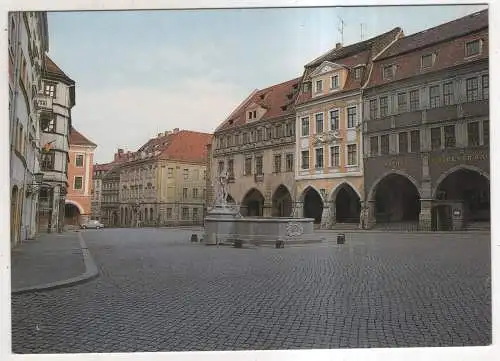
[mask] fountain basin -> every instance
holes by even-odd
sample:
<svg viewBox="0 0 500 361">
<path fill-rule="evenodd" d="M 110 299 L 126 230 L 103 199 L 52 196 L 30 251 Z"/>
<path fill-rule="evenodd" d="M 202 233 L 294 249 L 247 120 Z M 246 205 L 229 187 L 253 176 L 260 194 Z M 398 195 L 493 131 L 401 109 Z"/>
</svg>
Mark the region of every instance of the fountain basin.
<svg viewBox="0 0 500 361">
<path fill-rule="evenodd" d="M 242 217 L 237 213 L 233 214 L 229 214 L 221 212 L 210 212 L 205 219 L 205 236 L 206 244 L 222 244 L 231 243 L 237 240 L 246 243 L 256 245 L 273 245 L 278 241 L 284 241 L 285 244 L 302 244 L 307 243 L 322 242 L 323 238 L 314 233 L 313 218 L 273 217 Z"/>
</svg>

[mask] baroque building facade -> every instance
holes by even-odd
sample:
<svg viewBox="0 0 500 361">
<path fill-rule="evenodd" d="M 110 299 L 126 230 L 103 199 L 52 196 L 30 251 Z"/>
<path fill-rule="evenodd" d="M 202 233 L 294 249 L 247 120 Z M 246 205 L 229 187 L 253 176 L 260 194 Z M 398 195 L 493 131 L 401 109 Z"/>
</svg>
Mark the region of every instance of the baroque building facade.
<svg viewBox="0 0 500 361">
<path fill-rule="evenodd" d="M 97 145 L 91 141 L 73 127 L 71 127 L 69 142 L 69 156 L 68 181 L 69 185 L 67 195 L 65 202 L 65 225 L 72 226 L 78 226 L 89 221 L 91 214 L 91 197 L 93 169 L 93 156 Z"/>
<path fill-rule="evenodd" d="M 485 10 L 400 39 L 375 61 L 372 75 L 364 95 L 364 122 L 363 127 L 365 155 L 365 191 L 368 216 L 368 226 L 398 226 L 437 230 L 463 229 L 474 223 L 489 224 L 490 214 L 489 165 L 489 90 L 488 57 L 488 11 Z"/>
<path fill-rule="evenodd" d="M 38 96 L 43 89 L 42 79 L 45 66 L 45 55 L 49 46 L 47 16 L 45 12 L 8 12 L 8 64 L 10 149 L 10 194 L 11 198 L 10 211 L 11 247 L 28 238 L 33 238 L 37 230 L 38 193 L 40 178 L 40 136 Z"/>
<path fill-rule="evenodd" d="M 389 46 L 403 35 L 401 28 L 395 28 L 390 31 L 362 42 L 343 47 L 339 42 L 335 48 L 306 65 L 301 83 L 301 89 L 295 105 L 296 113 L 296 151 L 295 174 L 297 199 L 296 206 L 298 215 L 314 219 L 316 224 L 322 228 L 329 228 L 336 225 L 349 223 L 359 226 L 362 203 L 364 196 L 362 152 L 362 132 L 360 127 L 362 112 L 362 89 L 372 73 L 373 61 Z"/>
<path fill-rule="evenodd" d="M 120 164 L 120 224 L 127 226 L 189 225 L 202 223 L 205 211 L 207 146 L 211 138 L 211 134 L 176 129 L 162 133 L 151 139 L 136 152 L 132 153 L 129 159 Z"/>
<path fill-rule="evenodd" d="M 295 129 L 294 102 L 298 93 L 300 77 L 260 90 L 256 90 L 249 95 L 216 130 L 210 150 L 210 178 L 214 181 L 223 170 L 227 169 L 229 177 L 229 201 L 238 204 L 242 215 L 251 216 L 292 216 L 294 197 Z"/>
</svg>

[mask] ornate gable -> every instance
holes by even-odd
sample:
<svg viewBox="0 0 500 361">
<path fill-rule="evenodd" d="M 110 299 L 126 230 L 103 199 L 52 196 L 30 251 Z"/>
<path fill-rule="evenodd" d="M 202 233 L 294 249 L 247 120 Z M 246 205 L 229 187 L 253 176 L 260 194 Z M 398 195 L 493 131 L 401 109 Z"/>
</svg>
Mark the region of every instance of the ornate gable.
<svg viewBox="0 0 500 361">
<path fill-rule="evenodd" d="M 330 72 L 332 72 L 347 69 L 345 66 L 331 62 L 327 61 L 325 61 L 313 71 L 310 76 L 314 77 L 326 74 Z"/>
</svg>

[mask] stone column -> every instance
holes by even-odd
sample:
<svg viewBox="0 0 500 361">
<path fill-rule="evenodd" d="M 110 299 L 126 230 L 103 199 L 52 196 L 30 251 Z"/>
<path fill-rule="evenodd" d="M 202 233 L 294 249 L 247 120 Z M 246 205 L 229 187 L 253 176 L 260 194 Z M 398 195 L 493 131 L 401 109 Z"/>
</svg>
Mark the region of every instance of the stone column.
<svg viewBox="0 0 500 361">
<path fill-rule="evenodd" d="M 331 210 L 332 206 L 332 202 L 325 202 L 324 205 L 322 215 L 320 228 L 323 229 L 331 229 L 332 227 Z"/>
<path fill-rule="evenodd" d="M 304 217 L 303 212 L 303 202 L 298 201 L 293 204 L 293 208 L 292 215 L 295 217 L 300 218 Z"/>
<path fill-rule="evenodd" d="M 266 217 L 271 217 L 272 215 L 272 202 L 265 201 L 263 205 L 263 216 Z"/>
<path fill-rule="evenodd" d="M 432 213 L 432 199 L 422 199 L 420 200 L 421 206 L 421 208 L 419 216 L 419 229 L 425 231 L 430 231 L 431 229 Z"/>
<path fill-rule="evenodd" d="M 365 209 L 366 214 L 365 216 L 366 228 L 369 229 L 375 226 L 376 222 L 375 213 L 375 202 L 376 201 L 372 200 L 366 202 L 366 211 Z"/>
</svg>

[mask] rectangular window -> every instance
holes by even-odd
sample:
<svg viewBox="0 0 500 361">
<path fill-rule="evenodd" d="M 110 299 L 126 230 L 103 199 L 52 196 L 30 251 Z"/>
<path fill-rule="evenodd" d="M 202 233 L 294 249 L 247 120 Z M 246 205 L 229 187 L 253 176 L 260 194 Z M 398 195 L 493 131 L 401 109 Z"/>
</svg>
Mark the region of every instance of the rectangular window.
<svg viewBox="0 0 500 361">
<path fill-rule="evenodd" d="M 357 81 L 358 80 L 361 78 L 361 74 L 362 68 L 360 67 L 358 67 L 354 69 L 354 77 Z"/>
<path fill-rule="evenodd" d="M 479 122 L 471 122 L 467 124 L 468 144 L 469 147 L 479 146 L 480 142 Z"/>
<path fill-rule="evenodd" d="M 263 139 L 263 129 L 261 128 L 260 127 L 257 131 L 257 141 L 262 141 Z"/>
<path fill-rule="evenodd" d="M 337 89 L 339 86 L 339 76 L 337 75 L 333 76 L 332 75 L 331 82 L 331 88 L 333 89 Z"/>
<path fill-rule="evenodd" d="M 276 124 L 275 130 L 276 138 L 280 138 L 283 137 L 283 128 L 282 124 L 278 124 L 277 126 Z"/>
<path fill-rule="evenodd" d="M 411 143 L 410 152 L 419 152 L 420 150 L 420 131 L 418 130 L 414 130 L 410 132 L 410 139 Z"/>
<path fill-rule="evenodd" d="M 387 65 L 389 66 L 384 66 L 383 71 L 383 78 L 386 79 L 391 79 L 393 76 L 393 66 L 391 65 Z"/>
<path fill-rule="evenodd" d="M 480 53 L 480 40 L 475 40 L 466 43 L 466 57 L 469 57 L 477 55 Z"/>
<path fill-rule="evenodd" d="M 167 208 L 166 215 L 167 219 L 172 219 L 172 208 Z"/>
<path fill-rule="evenodd" d="M 192 194 L 193 198 L 198 198 L 198 190 L 197 188 L 193 188 Z"/>
<path fill-rule="evenodd" d="M 348 145 L 347 146 L 347 157 L 348 155 L 347 164 L 350 165 L 357 165 L 357 145 L 355 144 L 350 144 Z"/>
<path fill-rule="evenodd" d="M 384 117 L 387 116 L 388 112 L 388 97 L 386 96 L 382 96 L 384 97 L 380 97 L 380 117 Z"/>
<path fill-rule="evenodd" d="M 302 132 L 302 136 L 308 136 L 309 134 L 309 117 L 305 117 L 301 119 Z"/>
<path fill-rule="evenodd" d="M 268 140 L 272 139 L 272 129 L 271 127 L 267 127 L 266 130 L 266 139 Z"/>
<path fill-rule="evenodd" d="M 483 100 L 485 100 L 489 99 L 489 75 L 483 75 L 482 78 L 482 96 Z"/>
<path fill-rule="evenodd" d="M 322 80 L 317 80 L 316 83 L 316 91 L 317 93 L 322 92 Z"/>
<path fill-rule="evenodd" d="M 47 171 L 54 170 L 55 164 L 55 152 L 51 151 L 47 153 L 42 153 L 41 160 L 41 170 L 43 171 Z"/>
<path fill-rule="evenodd" d="M 250 142 L 249 138 L 249 134 L 248 132 L 244 132 L 243 135 L 243 144 L 248 144 Z"/>
<path fill-rule="evenodd" d="M 424 68 L 428 68 L 432 66 L 433 55 L 431 54 L 426 54 L 421 57 L 421 67 Z"/>
<path fill-rule="evenodd" d="M 76 176 L 74 179 L 74 188 L 75 190 L 79 190 L 83 188 L 83 177 L 81 176 Z"/>
<path fill-rule="evenodd" d="M 168 168 L 167 173 L 168 178 L 173 178 L 173 168 Z"/>
<path fill-rule="evenodd" d="M 218 164 L 218 174 L 221 175 L 224 170 L 225 162 L 223 161 L 219 161 Z"/>
<path fill-rule="evenodd" d="M 470 78 L 466 80 L 466 92 L 467 100 L 468 102 L 472 102 L 478 100 L 478 79 L 479 78 L 475 77 L 474 78 Z"/>
<path fill-rule="evenodd" d="M 323 126 L 324 124 L 323 113 L 320 113 L 315 115 L 316 121 L 316 134 L 324 133 L 323 132 Z"/>
<path fill-rule="evenodd" d="M 245 175 L 251 175 L 252 173 L 252 157 L 246 157 L 245 160 Z"/>
<path fill-rule="evenodd" d="M 198 208 L 193 208 L 193 213 L 192 217 L 194 221 L 197 221 L 198 219 Z"/>
<path fill-rule="evenodd" d="M 189 208 L 187 207 L 182 207 L 182 219 L 184 220 L 188 220 L 189 218 Z"/>
<path fill-rule="evenodd" d="M 331 130 L 338 130 L 339 128 L 339 111 L 337 110 L 334 110 L 330 111 L 330 116 Z"/>
<path fill-rule="evenodd" d="M 489 122 L 488 120 L 484 120 L 483 123 L 483 145 L 489 146 Z"/>
<path fill-rule="evenodd" d="M 228 175 L 229 179 L 234 179 L 234 161 L 235 160 L 231 159 L 229 160 L 228 161 Z"/>
<path fill-rule="evenodd" d="M 52 97 L 50 98 L 55 98 L 56 94 L 56 85 L 51 83 L 45 83 L 44 90 L 44 95 L 47 96 Z"/>
<path fill-rule="evenodd" d="M 347 128 L 353 128 L 356 126 L 357 120 L 357 108 L 355 107 L 351 107 L 347 108 Z"/>
<path fill-rule="evenodd" d="M 331 158 L 331 162 L 330 160 L 331 167 L 339 167 L 340 165 L 340 147 L 338 146 L 333 146 L 330 148 Z"/>
<path fill-rule="evenodd" d="M 434 127 L 436 128 L 431 128 L 431 146 L 433 150 L 440 149 L 441 147 L 441 127 Z"/>
<path fill-rule="evenodd" d="M 318 148 L 316 149 L 315 150 L 316 161 L 315 168 L 318 169 L 322 169 L 324 166 L 324 159 L 323 148 Z"/>
<path fill-rule="evenodd" d="M 378 108 L 377 103 L 377 99 L 372 99 L 371 101 L 370 99 L 369 105 L 370 115 L 370 119 L 375 119 L 377 118 Z"/>
<path fill-rule="evenodd" d="M 440 106 L 440 88 L 437 84 L 436 86 L 431 86 L 429 89 L 429 100 L 430 108 L 435 108 Z"/>
<path fill-rule="evenodd" d="M 258 175 L 263 175 L 263 157 L 261 156 L 256 156 L 255 168 L 255 173 Z"/>
<path fill-rule="evenodd" d="M 281 173 L 281 155 L 274 155 L 274 173 Z"/>
<path fill-rule="evenodd" d="M 304 169 L 309 169 L 309 151 L 302 151 L 301 153 L 302 157 L 301 162 L 301 168 Z"/>
<path fill-rule="evenodd" d="M 419 90 L 414 90 L 410 91 L 410 111 L 418 110 L 420 106 Z"/>
<path fill-rule="evenodd" d="M 377 136 L 373 136 L 371 137 L 370 138 L 370 155 L 375 156 L 373 155 L 378 155 L 379 151 L 379 137 Z"/>
<path fill-rule="evenodd" d="M 398 93 L 397 97 L 398 101 L 398 110 L 399 112 L 403 112 L 407 110 L 407 94 L 405 93 Z"/>
<path fill-rule="evenodd" d="M 78 167 L 83 167 L 84 161 L 84 155 L 82 154 L 77 154 L 75 160 L 75 166 Z"/>
<path fill-rule="evenodd" d="M 294 167 L 294 154 L 287 154 L 286 157 L 286 172 L 292 172 Z"/>
<path fill-rule="evenodd" d="M 41 120 L 41 128 L 42 132 L 55 133 L 56 131 L 56 124 L 55 117 L 53 116 L 49 117 L 42 117 Z"/>
<path fill-rule="evenodd" d="M 183 188 L 182 196 L 185 200 L 188 196 L 188 188 Z"/>
<path fill-rule="evenodd" d="M 402 132 L 398 134 L 399 148 L 399 152 L 400 154 L 404 154 L 408 153 L 408 133 L 406 132 Z"/>
<path fill-rule="evenodd" d="M 389 154 L 389 136 L 387 133 L 386 135 L 382 135 L 380 138 L 381 148 L 381 153 L 382 155 L 386 155 Z"/>
<path fill-rule="evenodd" d="M 444 127 L 444 136 L 445 148 L 454 148 L 456 145 L 455 126 L 453 125 L 449 125 Z"/>
<path fill-rule="evenodd" d="M 449 105 L 453 104 L 454 100 L 453 82 L 447 82 L 443 84 L 443 95 L 444 105 Z"/>
</svg>

